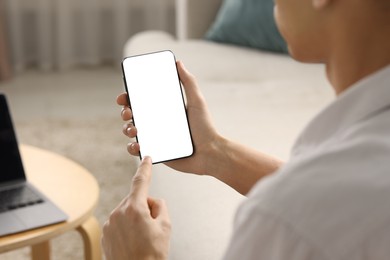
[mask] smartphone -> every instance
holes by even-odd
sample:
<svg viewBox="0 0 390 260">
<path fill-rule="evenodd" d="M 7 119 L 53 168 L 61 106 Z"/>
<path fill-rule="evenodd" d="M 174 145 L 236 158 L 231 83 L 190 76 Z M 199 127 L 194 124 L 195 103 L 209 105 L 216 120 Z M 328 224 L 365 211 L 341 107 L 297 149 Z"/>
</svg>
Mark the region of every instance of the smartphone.
<svg viewBox="0 0 390 260">
<path fill-rule="evenodd" d="M 194 151 L 190 128 L 189 126 L 183 92 L 176 66 L 176 60 L 174 55 L 170 50 L 127 57 L 122 61 L 122 68 L 125 86 L 128 96 L 130 107 L 133 113 L 133 122 L 137 129 L 137 134 L 136 139 L 140 146 L 140 156 L 141 160 L 145 156 L 151 156 L 153 164 L 187 157 L 191 156 Z"/>
</svg>

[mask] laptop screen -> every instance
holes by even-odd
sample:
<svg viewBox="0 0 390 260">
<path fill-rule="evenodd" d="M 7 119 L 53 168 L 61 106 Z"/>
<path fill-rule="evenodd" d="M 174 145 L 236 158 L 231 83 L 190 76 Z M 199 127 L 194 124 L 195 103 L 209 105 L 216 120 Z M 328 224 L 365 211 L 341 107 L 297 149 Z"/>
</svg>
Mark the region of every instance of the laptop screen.
<svg viewBox="0 0 390 260">
<path fill-rule="evenodd" d="M 20 155 L 15 133 L 12 122 L 10 113 L 7 104 L 5 96 L 2 94 L 0 94 L 0 184 L 11 181 L 20 180 L 24 180 L 25 176 L 22 161 Z"/>
</svg>

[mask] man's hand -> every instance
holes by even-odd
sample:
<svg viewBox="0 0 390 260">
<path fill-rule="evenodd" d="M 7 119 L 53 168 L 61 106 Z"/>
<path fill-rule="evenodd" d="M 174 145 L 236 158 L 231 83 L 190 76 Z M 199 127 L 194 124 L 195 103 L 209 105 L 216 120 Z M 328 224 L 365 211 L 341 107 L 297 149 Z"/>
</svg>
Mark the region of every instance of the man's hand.
<svg viewBox="0 0 390 260">
<path fill-rule="evenodd" d="M 213 124 L 204 98 L 198 86 L 195 78 L 184 66 L 179 60 L 177 63 L 177 67 L 180 78 L 184 88 L 187 100 L 187 113 L 195 148 L 195 152 L 192 156 L 183 159 L 166 162 L 165 164 L 178 171 L 187 172 L 203 175 L 208 174 L 209 164 L 215 165 L 215 161 L 209 159 L 215 157 L 214 152 L 219 153 L 220 149 L 219 148 L 223 138 L 218 134 Z M 137 134 L 137 129 L 132 122 L 132 112 L 129 106 L 126 92 L 118 95 L 117 102 L 119 105 L 123 106 L 121 116 L 124 121 L 129 121 L 123 127 L 123 133 L 133 139 Z M 140 147 L 137 142 L 132 142 L 128 144 L 128 152 L 135 156 L 139 156 Z"/>
<path fill-rule="evenodd" d="M 138 169 L 132 181 L 132 186 L 129 194 L 118 206 L 111 214 L 109 218 L 104 225 L 102 243 L 107 260 L 130 259 L 167 259 L 168 255 L 171 226 L 167 208 L 164 201 L 155 199 L 148 197 L 149 188 L 151 177 L 151 157 L 145 157 Z"/>
</svg>

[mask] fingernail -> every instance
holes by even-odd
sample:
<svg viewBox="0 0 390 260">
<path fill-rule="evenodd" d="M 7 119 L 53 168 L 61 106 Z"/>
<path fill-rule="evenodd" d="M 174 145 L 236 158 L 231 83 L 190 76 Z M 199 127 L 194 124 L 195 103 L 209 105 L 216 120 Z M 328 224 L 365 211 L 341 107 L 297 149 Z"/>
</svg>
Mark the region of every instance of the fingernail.
<svg viewBox="0 0 390 260">
<path fill-rule="evenodd" d="M 126 129 L 127 134 L 130 134 L 131 128 L 130 127 Z"/>
<path fill-rule="evenodd" d="M 143 158 L 143 162 L 151 162 L 151 157 L 150 156 L 146 156 Z"/>
</svg>

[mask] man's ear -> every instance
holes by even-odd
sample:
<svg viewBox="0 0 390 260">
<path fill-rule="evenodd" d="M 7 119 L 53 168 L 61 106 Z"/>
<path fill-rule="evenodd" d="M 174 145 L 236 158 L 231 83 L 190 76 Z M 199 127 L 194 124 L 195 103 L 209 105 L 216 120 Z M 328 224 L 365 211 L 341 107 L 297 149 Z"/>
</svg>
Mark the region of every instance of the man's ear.
<svg viewBox="0 0 390 260">
<path fill-rule="evenodd" d="M 315 9 L 318 10 L 322 9 L 327 6 L 329 5 L 332 0 L 312 0 L 312 4 Z"/>
</svg>

